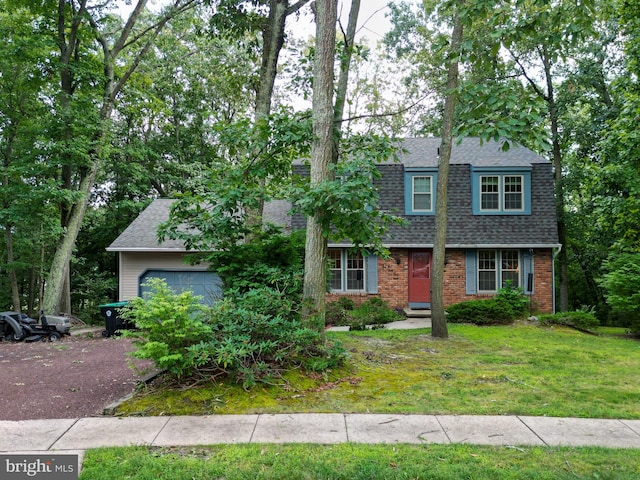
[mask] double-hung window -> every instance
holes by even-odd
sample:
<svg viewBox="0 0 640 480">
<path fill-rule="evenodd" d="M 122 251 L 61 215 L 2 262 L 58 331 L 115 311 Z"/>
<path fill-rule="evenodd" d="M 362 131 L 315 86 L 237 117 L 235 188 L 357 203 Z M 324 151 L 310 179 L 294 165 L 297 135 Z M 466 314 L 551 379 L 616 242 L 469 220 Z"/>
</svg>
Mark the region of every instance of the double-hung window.
<svg viewBox="0 0 640 480">
<path fill-rule="evenodd" d="M 531 170 L 513 168 L 509 173 L 495 169 L 474 169 L 472 179 L 473 213 L 477 215 L 531 214 Z"/>
<path fill-rule="evenodd" d="M 479 250 L 477 254 L 477 283 L 479 292 L 494 292 L 509 285 L 516 287 L 520 286 L 520 273 L 521 267 L 520 254 L 518 250 Z"/>
<path fill-rule="evenodd" d="M 329 282 L 331 291 L 337 292 L 364 291 L 366 286 L 365 279 L 365 258 L 358 252 L 351 252 L 347 249 L 329 249 L 328 253 L 329 259 L 330 278 Z"/>
<path fill-rule="evenodd" d="M 482 211 L 522 212 L 524 203 L 523 176 L 519 175 L 480 175 L 480 189 L 481 195 L 480 202 Z"/>
<path fill-rule="evenodd" d="M 405 215 L 433 215 L 435 212 L 435 190 L 437 182 L 437 169 L 408 169 L 405 172 Z"/>
</svg>

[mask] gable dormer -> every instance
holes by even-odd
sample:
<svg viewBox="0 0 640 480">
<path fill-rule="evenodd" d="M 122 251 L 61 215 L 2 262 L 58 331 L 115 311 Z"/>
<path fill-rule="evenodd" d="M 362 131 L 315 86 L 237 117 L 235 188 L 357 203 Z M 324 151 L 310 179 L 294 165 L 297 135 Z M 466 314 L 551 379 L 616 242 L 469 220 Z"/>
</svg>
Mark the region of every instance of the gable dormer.
<svg viewBox="0 0 640 480">
<path fill-rule="evenodd" d="M 520 166 L 516 167 L 478 167 L 471 165 L 472 208 L 474 215 L 531 215 L 531 167 Z"/>
</svg>

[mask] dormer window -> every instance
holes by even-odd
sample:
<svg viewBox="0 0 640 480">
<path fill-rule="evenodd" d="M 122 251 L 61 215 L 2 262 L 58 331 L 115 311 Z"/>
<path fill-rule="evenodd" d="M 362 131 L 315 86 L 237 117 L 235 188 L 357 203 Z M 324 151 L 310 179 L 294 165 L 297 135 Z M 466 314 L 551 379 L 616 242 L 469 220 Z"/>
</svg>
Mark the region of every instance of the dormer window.
<svg viewBox="0 0 640 480">
<path fill-rule="evenodd" d="M 531 214 L 531 169 L 516 168 L 512 167 L 499 170 L 493 168 L 489 169 L 481 168 L 472 169 L 473 214 L 480 215 Z"/>
<path fill-rule="evenodd" d="M 418 169 L 420 170 L 407 169 L 405 172 L 405 215 L 433 215 L 435 212 L 435 189 L 437 182 L 437 169 Z"/>
<path fill-rule="evenodd" d="M 480 202 L 482 211 L 489 211 L 498 212 L 502 211 L 509 212 L 522 212 L 524 203 L 523 194 L 524 194 L 523 187 L 524 181 L 522 175 L 480 175 Z"/>
</svg>

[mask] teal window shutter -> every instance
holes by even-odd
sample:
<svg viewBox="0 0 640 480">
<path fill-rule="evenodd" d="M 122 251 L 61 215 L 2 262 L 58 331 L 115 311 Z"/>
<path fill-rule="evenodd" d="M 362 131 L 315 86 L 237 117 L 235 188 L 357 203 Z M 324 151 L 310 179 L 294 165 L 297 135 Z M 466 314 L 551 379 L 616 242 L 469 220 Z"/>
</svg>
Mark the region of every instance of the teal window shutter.
<svg viewBox="0 0 640 480">
<path fill-rule="evenodd" d="M 367 293 L 374 294 L 378 294 L 378 257 L 375 255 L 368 255 L 366 258 L 366 289 Z"/>
<path fill-rule="evenodd" d="M 477 273 L 476 250 L 466 250 L 465 254 L 466 268 L 466 294 L 473 294 L 477 293 L 477 284 L 476 286 L 477 278 Z"/>
</svg>

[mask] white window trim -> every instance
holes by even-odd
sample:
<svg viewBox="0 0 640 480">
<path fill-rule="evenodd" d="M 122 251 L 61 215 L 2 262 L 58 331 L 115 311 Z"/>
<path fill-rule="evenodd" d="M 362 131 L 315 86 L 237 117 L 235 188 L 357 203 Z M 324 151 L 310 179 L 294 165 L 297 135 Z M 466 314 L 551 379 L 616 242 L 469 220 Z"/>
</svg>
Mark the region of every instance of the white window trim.
<svg viewBox="0 0 640 480">
<path fill-rule="evenodd" d="M 348 289 L 348 280 L 347 275 L 348 271 L 357 271 L 361 269 L 352 269 L 348 267 L 349 249 L 345 248 L 335 249 L 336 250 L 340 250 L 341 266 L 341 276 L 340 274 L 341 282 L 341 289 L 330 289 L 330 293 L 361 293 L 367 291 L 367 260 L 365 256 L 361 256 L 362 262 L 362 289 Z"/>
<path fill-rule="evenodd" d="M 480 196 L 479 201 L 479 206 L 480 212 L 494 213 L 499 212 L 504 212 L 508 213 L 521 212 L 525 212 L 525 179 L 524 175 L 516 174 L 487 174 L 485 175 L 479 175 L 479 180 L 478 191 Z M 482 208 L 482 198 L 483 194 L 482 187 L 483 178 L 494 178 L 498 177 L 498 208 L 494 209 Z M 521 189 L 520 194 L 520 198 L 521 208 L 517 209 L 505 208 L 506 203 L 505 198 L 507 193 L 505 190 L 505 183 L 504 181 L 505 177 L 515 177 L 520 178 L 520 185 Z"/>
<path fill-rule="evenodd" d="M 420 213 L 427 212 L 433 212 L 433 175 L 413 175 L 411 178 L 411 191 L 412 211 Z M 426 192 L 415 192 L 415 180 L 419 178 L 424 178 L 428 179 L 429 183 L 429 187 L 430 207 L 427 209 L 422 209 L 416 208 L 415 203 L 415 195 L 426 195 Z"/>
<path fill-rule="evenodd" d="M 495 294 L 498 290 L 502 288 L 503 281 L 502 268 L 502 251 L 514 251 L 517 253 L 518 263 L 518 267 L 516 270 L 518 274 L 518 287 L 522 286 L 522 276 L 523 260 L 521 251 L 514 249 L 504 248 L 506 249 L 479 249 L 476 254 L 476 278 L 477 292 L 480 294 Z M 494 252 L 495 257 L 495 270 L 496 290 L 482 290 L 480 287 L 481 282 L 480 281 L 480 251 L 490 251 Z M 483 272 L 490 271 L 484 269 L 481 271 Z"/>
</svg>

